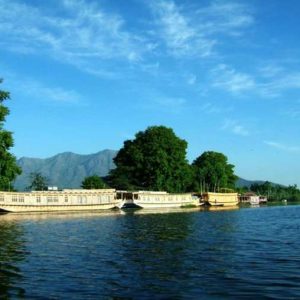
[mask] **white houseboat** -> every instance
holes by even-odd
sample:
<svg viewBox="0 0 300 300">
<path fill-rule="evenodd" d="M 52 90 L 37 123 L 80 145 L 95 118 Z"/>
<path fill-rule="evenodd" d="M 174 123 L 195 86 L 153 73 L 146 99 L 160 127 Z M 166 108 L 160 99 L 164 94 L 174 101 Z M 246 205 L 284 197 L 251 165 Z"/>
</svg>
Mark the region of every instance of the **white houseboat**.
<svg viewBox="0 0 300 300">
<path fill-rule="evenodd" d="M 268 201 L 267 197 L 265 196 L 259 196 L 259 203 L 267 203 Z"/>
<path fill-rule="evenodd" d="M 267 197 L 263 196 L 260 196 L 252 192 L 247 192 L 240 196 L 239 197 L 239 201 L 242 203 L 250 203 L 252 205 L 257 205 L 261 203 L 267 203 Z"/>
<path fill-rule="evenodd" d="M 93 189 L 89 190 L 79 189 L 67 189 L 60 191 L 55 190 L 43 191 L 21 192 L 0 192 L 0 212 L 38 212 L 61 211 L 81 211 L 111 209 L 118 206 L 119 200 L 116 199 L 116 193 L 115 189 Z"/>
<path fill-rule="evenodd" d="M 118 191 L 117 194 L 118 194 L 117 198 L 121 200 L 119 207 L 122 208 L 130 207 L 151 208 L 169 208 L 190 207 L 194 207 L 199 206 L 199 198 L 190 193 L 174 194 L 170 194 L 166 192 L 162 191 L 140 191 L 134 192 Z"/>
</svg>

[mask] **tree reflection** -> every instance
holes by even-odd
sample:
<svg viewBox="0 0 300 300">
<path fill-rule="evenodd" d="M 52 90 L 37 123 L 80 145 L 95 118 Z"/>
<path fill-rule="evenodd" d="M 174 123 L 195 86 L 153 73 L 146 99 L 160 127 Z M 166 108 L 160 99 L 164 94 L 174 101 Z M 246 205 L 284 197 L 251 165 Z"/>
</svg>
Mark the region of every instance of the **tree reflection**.
<svg viewBox="0 0 300 300">
<path fill-rule="evenodd" d="M 17 223 L 4 221 L 0 219 L 0 299 L 8 299 L 14 296 L 21 298 L 24 294 L 24 290 L 17 287 L 18 283 L 22 277 L 19 267 L 18 268 L 19 263 L 25 259 L 26 252 L 25 251 L 25 244 L 23 239 L 23 231 L 21 226 Z"/>
<path fill-rule="evenodd" d="M 121 294 L 126 296 L 126 288 L 128 291 L 128 296 L 134 294 L 142 297 L 151 294 L 159 297 L 163 297 L 167 296 L 171 298 L 180 295 L 181 291 L 174 288 L 176 295 L 170 295 L 170 286 L 176 286 L 178 281 L 189 276 L 187 263 L 190 263 L 184 259 L 189 247 L 189 236 L 194 231 L 193 222 L 193 214 L 185 213 L 150 214 L 146 215 L 142 214 L 128 213 L 122 221 L 123 226 L 120 230 L 118 239 L 120 243 L 116 254 L 119 258 L 118 263 L 124 277 L 122 282 L 126 282 L 126 286 L 123 286 Z"/>
</svg>

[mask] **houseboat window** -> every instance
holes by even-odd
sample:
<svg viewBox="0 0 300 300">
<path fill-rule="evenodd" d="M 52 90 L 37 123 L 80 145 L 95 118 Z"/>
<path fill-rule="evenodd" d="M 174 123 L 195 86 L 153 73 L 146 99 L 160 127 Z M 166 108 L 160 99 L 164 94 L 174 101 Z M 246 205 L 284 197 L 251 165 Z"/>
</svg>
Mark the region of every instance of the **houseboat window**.
<svg viewBox="0 0 300 300">
<path fill-rule="evenodd" d="M 79 204 L 84 204 L 88 201 L 85 200 L 87 200 L 86 196 L 78 196 L 77 199 Z"/>
<path fill-rule="evenodd" d="M 24 202 L 24 196 L 19 196 L 19 202 Z"/>
<path fill-rule="evenodd" d="M 52 202 L 53 200 L 52 201 L 52 196 L 47 196 L 47 202 Z"/>
<path fill-rule="evenodd" d="M 36 196 L 36 202 L 39 203 L 41 202 L 41 196 Z"/>
<path fill-rule="evenodd" d="M 65 200 L 63 201 L 68 202 L 68 196 L 65 196 L 64 200 L 65 198 Z"/>
<path fill-rule="evenodd" d="M 19 201 L 18 200 L 18 197 L 15 195 L 12 196 L 12 201 L 15 202 Z"/>
<path fill-rule="evenodd" d="M 53 202 L 58 202 L 58 196 L 54 196 L 53 198 Z"/>
<path fill-rule="evenodd" d="M 0 195 L 0 202 L 4 202 L 4 195 Z"/>
</svg>

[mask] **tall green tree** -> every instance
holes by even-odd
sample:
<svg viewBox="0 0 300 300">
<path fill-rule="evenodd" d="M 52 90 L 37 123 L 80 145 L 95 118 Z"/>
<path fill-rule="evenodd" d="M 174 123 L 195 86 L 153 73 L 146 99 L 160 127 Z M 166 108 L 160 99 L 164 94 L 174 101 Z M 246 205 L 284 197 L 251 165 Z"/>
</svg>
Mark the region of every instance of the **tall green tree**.
<svg viewBox="0 0 300 300">
<path fill-rule="evenodd" d="M 21 174 L 21 170 L 16 163 L 16 157 L 9 152 L 11 148 L 14 144 L 12 134 L 13 133 L 4 129 L 4 124 L 6 120 L 6 117 L 9 113 L 9 109 L 2 103 L 10 98 L 10 94 L 6 91 L 0 90 L 0 190 L 5 191 L 12 189 L 12 183 L 17 175 Z M 2 83 L 2 79 L 0 79 L 0 83 Z"/>
<path fill-rule="evenodd" d="M 234 174 L 234 165 L 228 163 L 228 159 L 224 154 L 212 151 L 206 151 L 201 155 L 192 163 L 193 173 L 193 189 L 200 192 L 207 191 L 215 192 L 220 191 L 221 188 L 229 188 L 231 189 L 235 187 L 235 182 L 237 178 Z"/>
<path fill-rule="evenodd" d="M 104 182 L 100 176 L 96 175 L 92 175 L 92 176 L 85 177 L 83 181 L 82 182 L 81 187 L 84 189 L 102 189 L 107 187 L 107 186 Z"/>
<path fill-rule="evenodd" d="M 30 185 L 26 188 L 29 190 L 38 191 L 42 191 L 47 190 L 48 186 L 48 178 L 42 175 L 41 173 L 37 172 L 33 172 L 29 174 L 30 180 Z"/>
<path fill-rule="evenodd" d="M 114 160 L 117 169 L 112 170 L 110 174 L 110 179 L 111 185 L 119 189 L 123 189 L 130 190 L 134 189 L 153 190 L 164 190 L 170 192 L 181 192 L 185 191 L 190 180 L 191 172 L 186 157 L 187 142 L 177 137 L 171 128 L 160 126 L 153 126 L 139 132 L 135 135 L 135 139 L 125 141 L 123 147 L 118 153 Z"/>
</svg>

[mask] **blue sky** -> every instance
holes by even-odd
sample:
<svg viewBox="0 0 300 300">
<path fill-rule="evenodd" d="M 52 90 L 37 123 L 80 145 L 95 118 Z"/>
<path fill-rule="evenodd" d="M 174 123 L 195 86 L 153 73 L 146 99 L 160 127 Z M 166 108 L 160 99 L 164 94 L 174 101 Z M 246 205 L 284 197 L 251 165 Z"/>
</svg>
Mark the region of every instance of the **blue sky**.
<svg viewBox="0 0 300 300">
<path fill-rule="evenodd" d="M 124 140 L 133 138 L 135 133 L 152 125 L 165 125 L 173 128 L 178 136 L 188 141 L 188 159 L 192 161 L 205 150 L 222 151 L 236 167 L 236 173 L 240 176 L 249 179 L 269 180 L 285 184 L 300 184 L 300 49 L 299 28 L 300 2 L 296 0 L 248 1 L 229 1 L 109 0 L 58 0 L 40 1 L 0 0 L 0 76 L 5 80 L 0 88 L 10 90 L 12 98 L 9 102 L 11 112 L 5 127 L 14 132 L 15 144 L 13 151 L 18 158 L 24 156 L 45 158 L 60 152 L 70 151 L 82 154 L 94 153 L 104 149 L 120 149 Z"/>
</svg>

